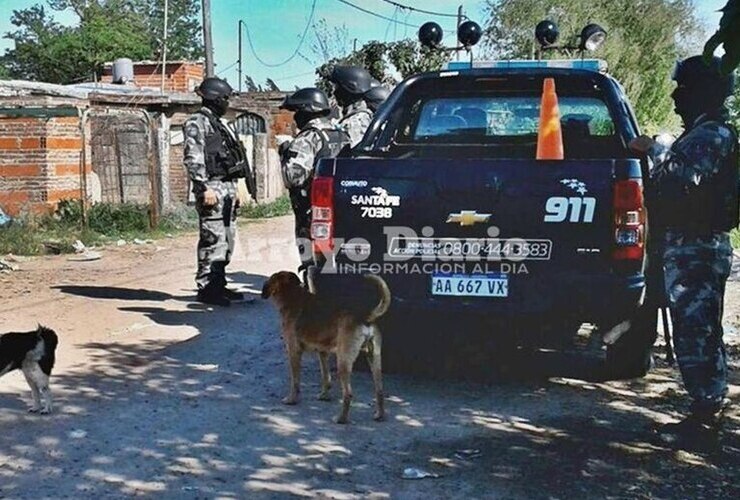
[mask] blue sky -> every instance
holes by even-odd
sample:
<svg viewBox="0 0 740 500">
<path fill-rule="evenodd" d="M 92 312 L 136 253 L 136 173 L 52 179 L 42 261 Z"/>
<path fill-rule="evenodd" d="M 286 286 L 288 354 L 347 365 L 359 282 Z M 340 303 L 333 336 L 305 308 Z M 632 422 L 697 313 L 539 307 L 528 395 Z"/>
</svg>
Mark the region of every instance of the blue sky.
<svg viewBox="0 0 740 500">
<path fill-rule="evenodd" d="M 314 0 L 211 0 L 216 72 L 236 86 L 238 81 L 235 63 L 238 58 L 238 20 L 242 19 L 250 31 L 256 55 L 266 63 L 273 64 L 283 62 L 292 55 L 308 22 Z M 316 0 L 313 22 L 324 19 L 329 26 L 346 26 L 351 44 L 353 38 L 357 38 L 358 47 L 368 40 L 388 41 L 415 36 L 416 27 L 429 20 L 437 20 L 445 29 L 454 30 L 456 20 L 451 17 L 439 17 L 404 11 L 382 0 L 345 0 L 379 15 L 396 20 L 394 22 L 361 12 L 337 0 Z M 310 47 L 312 38 L 310 29 L 307 38 L 296 57 L 279 67 L 268 67 L 261 63 L 250 50 L 245 33 L 243 39 L 243 70 L 259 83 L 270 77 L 283 89 L 314 84 L 314 64 L 305 58 L 317 60 Z M 456 14 L 458 5 L 462 4 L 466 16 L 483 23 L 482 0 L 396 0 L 399 3 L 442 13 Z M 0 0 L 0 35 L 11 29 L 10 18 L 14 9 L 22 9 L 38 3 L 47 3 L 43 0 Z M 716 11 L 724 5 L 725 0 L 694 0 L 700 17 L 713 29 L 717 26 L 720 15 Z M 66 24 L 74 23 L 77 19 L 70 12 L 55 13 L 56 20 Z M 10 47 L 11 43 L 3 38 L 0 42 L 0 52 Z M 408 23 L 410 27 L 399 23 Z"/>
</svg>

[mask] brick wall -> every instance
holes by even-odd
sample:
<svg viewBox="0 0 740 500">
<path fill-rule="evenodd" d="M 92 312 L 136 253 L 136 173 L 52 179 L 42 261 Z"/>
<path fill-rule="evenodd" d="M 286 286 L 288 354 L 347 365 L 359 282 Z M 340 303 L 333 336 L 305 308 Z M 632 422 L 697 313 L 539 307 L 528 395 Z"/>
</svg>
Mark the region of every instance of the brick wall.
<svg viewBox="0 0 740 500">
<path fill-rule="evenodd" d="M 51 211 L 59 200 L 67 198 L 80 198 L 81 175 L 80 164 L 82 137 L 79 126 L 79 117 L 0 117 L 0 206 L 11 215 L 17 215 L 25 210 L 35 213 Z"/>
<path fill-rule="evenodd" d="M 192 92 L 197 85 L 204 79 L 204 69 L 202 63 L 188 62 L 174 62 L 167 64 L 165 75 L 165 90 L 171 92 Z M 161 88 L 162 68 L 160 64 L 154 63 L 134 63 L 134 84 L 139 87 Z M 112 66 L 106 66 L 101 80 L 106 83 L 112 83 Z"/>
</svg>

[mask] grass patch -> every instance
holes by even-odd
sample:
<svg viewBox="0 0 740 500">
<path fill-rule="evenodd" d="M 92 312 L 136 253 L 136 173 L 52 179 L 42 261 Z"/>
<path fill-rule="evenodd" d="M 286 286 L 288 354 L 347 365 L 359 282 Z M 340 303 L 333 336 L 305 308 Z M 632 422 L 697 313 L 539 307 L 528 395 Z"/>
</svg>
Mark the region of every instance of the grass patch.
<svg viewBox="0 0 740 500">
<path fill-rule="evenodd" d="M 740 231 L 739 229 L 735 229 L 730 233 L 731 241 L 732 245 L 735 250 L 740 250 Z"/>
<path fill-rule="evenodd" d="M 275 217 L 287 215 L 292 213 L 292 209 L 289 198 L 288 196 L 282 196 L 274 201 L 263 204 L 254 204 L 240 208 L 240 216 L 250 219 L 258 219 Z"/>
<path fill-rule="evenodd" d="M 173 207 L 161 216 L 159 227 L 155 230 L 149 229 L 149 215 L 147 206 L 132 204 L 96 204 L 89 208 L 87 229 L 82 227 L 82 213 L 80 201 L 63 199 L 54 215 L 34 216 L 25 216 L 15 220 L 9 227 L 0 229 L 0 255 L 11 253 L 19 255 L 35 255 L 53 253 L 70 253 L 74 251 L 73 244 L 78 239 L 88 247 L 114 242 L 118 240 L 149 239 L 161 237 L 169 233 L 176 233 L 197 228 L 197 216 L 192 208 L 184 205 Z"/>
</svg>

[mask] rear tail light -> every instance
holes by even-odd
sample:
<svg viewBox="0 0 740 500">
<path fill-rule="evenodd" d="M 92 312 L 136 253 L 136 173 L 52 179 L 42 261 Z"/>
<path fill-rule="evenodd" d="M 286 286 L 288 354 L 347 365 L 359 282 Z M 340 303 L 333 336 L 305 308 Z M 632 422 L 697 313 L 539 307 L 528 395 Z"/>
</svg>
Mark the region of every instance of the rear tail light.
<svg viewBox="0 0 740 500">
<path fill-rule="evenodd" d="M 312 212 L 311 237 L 313 244 L 313 251 L 315 255 L 328 254 L 332 252 L 334 247 L 333 235 L 334 225 L 334 179 L 331 177 L 317 177 L 313 180 L 311 194 Z"/>
<path fill-rule="evenodd" d="M 613 207 L 614 213 L 614 242 L 615 246 L 613 256 L 615 260 L 641 260 L 644 256 L 645 220 L 644 196 L 641 181 L 636 179 L 616 181 L 614 189 Z"/>
</svg>

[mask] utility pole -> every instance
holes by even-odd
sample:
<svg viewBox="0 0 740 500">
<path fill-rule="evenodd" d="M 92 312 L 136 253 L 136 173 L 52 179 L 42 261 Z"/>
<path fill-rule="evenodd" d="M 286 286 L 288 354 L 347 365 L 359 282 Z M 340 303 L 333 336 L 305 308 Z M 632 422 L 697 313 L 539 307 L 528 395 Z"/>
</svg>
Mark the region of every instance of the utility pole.
<svg viewBox="0 0 740 500">
<path fill-rule="evenodd" d="M 206 77 L 214 77 L 213 49 L 211 23 L 210 0 L 202 0 L 203 28 L 203 32 L 205 53 L 206 73 Z"/>
<path fill-rule="evenodd" d="M 238 25 L 238 84 L 238 89 L 241 94 L 242 88 L 242 29 L 242 25 L 243 21 L 239 18 Z"/>
<path fill-rule="evenodd" d="M 457 28 L 458 30 L 463 21 L 463 7 L 461 4 L 458 8 L 457 17 Z M 456 60 L 459 61 L 460 59 L 460 50 L 456 51 Z M 456 44 L 457 46 L 457 42 L 456 40 Z"/>
<path fill-rule="evenodd" d="M 164 18 L 163 37 L 162 60 L 161 92 L 164 93 L 165 91 L 166 67 L 167 59 L 167 49 L 168 27 L 168 0 L 164 0 Z"/>
<path fill-rule="evenodd" d="M 357 43 L 358 39 L 356 38 L 354 38 L 353 45 L 353 52 L 356 52 L 357 48 Z"/>
</svg>

